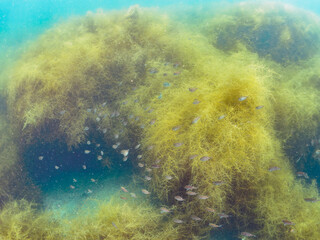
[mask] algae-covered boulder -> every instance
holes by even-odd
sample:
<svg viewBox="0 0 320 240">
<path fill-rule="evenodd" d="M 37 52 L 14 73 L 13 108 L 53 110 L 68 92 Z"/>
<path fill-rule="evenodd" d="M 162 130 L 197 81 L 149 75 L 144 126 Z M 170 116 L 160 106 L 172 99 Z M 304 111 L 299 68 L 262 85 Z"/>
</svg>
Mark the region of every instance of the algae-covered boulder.
<svg viewBox="0 0 320 240">
<path fill-rule="evenodd" d="M 319 40 L 320 36 L 319 27 L 319 18 L 315 14 L 299 9 L 287 4 L 269 2 L 265 3 L 250 3 L 243 2 L 231 7 L 227 10 L 216 16 L 204 27 L 205 33 L 209 38 L 213 45 L 226 52 L 235 51 L 239 50 L 239 44 L 245 45 L 250 51 L 256 52 L 259 56 L 269 58 L 278 63 L 286 64 L 308 59 L 314 56 L 319 51 Z"/>
</svg>

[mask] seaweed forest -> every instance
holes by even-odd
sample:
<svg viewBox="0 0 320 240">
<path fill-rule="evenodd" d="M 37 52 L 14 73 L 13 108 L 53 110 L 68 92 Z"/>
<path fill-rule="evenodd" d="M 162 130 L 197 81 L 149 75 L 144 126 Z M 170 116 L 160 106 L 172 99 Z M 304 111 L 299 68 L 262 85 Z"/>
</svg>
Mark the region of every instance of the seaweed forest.
<svg viewBox="0 0 320 240">
<path fill-rule="evenodd" d="M 158 240 L 210 239 L 219 240 L 245 239 L 282 240 L 320 240 L 320 200 L 319 191 L 320 177 L 320 18 L 315 14 L 286 4 L 242 2 L 218 9 L 209 6 L 205 8 L 186 8 L 177 13 L 175 9 L 144 8 L 136 5 L 124 10 L 87 12 L 85 16 L 75 16 L 57 23 L 34 40 L 25 44 L 24 50 L 14 62 L 8 65 L 0 80 L 3 87 L 0 95 L 0 240 L 36 240 L 40 239 L 93 240 L 111 239 Z M 70 199 L 59 203 L 57 199 Z"/>
</svg>

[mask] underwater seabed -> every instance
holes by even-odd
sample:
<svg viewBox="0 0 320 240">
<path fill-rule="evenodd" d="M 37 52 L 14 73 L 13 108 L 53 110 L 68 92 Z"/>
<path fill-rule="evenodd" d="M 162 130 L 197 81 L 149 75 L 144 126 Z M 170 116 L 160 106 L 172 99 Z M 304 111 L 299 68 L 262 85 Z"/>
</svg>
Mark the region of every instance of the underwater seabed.
<svg viewBox="0 0 320 240">
<path fill-rule="evenodd" d="M 1 76 L 0 83 L 6 83 L 5 90 L 0 92 L 0 99 L 6 99 L 0 108 L 0 239 L 11 240 L 43 239 L 90 240 L 106 239 L 163 240 L 207 239 L 222 240 L 244 239 L 279 240 L 320 240 L 319 172 L 320 160 L 320 41 L 320 21 L 318 16 L 286 4 L 242 2 L 219 10 L 208 7 L 179 9 L 179 15 L 172 9 L 142 8 L 134 5 L 129 10 L 88 12 L 85 16 L 73 17 L 50 28 L 34 42 L 27 44 L 19 59 Z"/>
</svg>

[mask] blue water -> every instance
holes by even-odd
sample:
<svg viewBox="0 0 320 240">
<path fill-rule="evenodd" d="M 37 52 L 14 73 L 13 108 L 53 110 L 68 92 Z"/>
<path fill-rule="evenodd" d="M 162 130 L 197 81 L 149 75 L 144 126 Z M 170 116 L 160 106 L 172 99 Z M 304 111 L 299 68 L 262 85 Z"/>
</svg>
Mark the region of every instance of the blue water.
<svg viewBox="0 0 320 240">
<path fill-rule="evenodd" d="M 181 11 L 179 6 L 184 5 L 189 5 L 197 7 L 209 3 L 227 3 L 242 2 L 238 0 L 234 1 L 230 0 L 216 0 L 212 1 L 208 0 L 163 0 L 159 1 L 151 0 L 141 0 L 137 1 L 127 0 L 121 0 L 117 1 L 109 0 L 0 0 L 0 52 L 3 51 L 9 47 L 17 46 L 25 41 L 35 37 L 53 24 L 74 15 L 82 15 L 89 11 L 94 11 L 100 8 L 107 10 L 116 9 L 123 9 L 135 4 L 138 4 L 144 7 L 157 7 L 172 6 L 177 12 Z M 303 1 L 297 0 L 291 0 L 289 1 L 279 1 L 292 4 L 299 7 L 319 13 L 320 13 L 320 5 L 318 0 L 307 0 Z"/>
</svg>

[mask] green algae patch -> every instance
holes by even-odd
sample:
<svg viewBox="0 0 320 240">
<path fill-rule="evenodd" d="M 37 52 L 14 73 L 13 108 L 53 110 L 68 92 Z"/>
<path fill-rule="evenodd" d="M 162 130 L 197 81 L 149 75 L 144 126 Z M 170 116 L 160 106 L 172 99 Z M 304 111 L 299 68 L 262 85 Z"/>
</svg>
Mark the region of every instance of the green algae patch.
<svg viewBox="0 0 320 240">
<path fill-rule="evenodd" d="M 25 200 L 9 202 L 1 209 L 0 214 L 0 239 L 13 240 L 26 240 L 31 239 L 35 240 L 46 239 L 46 240 L 63 239 L 63 235 L 58 230 L 59 224 L 51 219 L 49 215 L 45 213 L 41 213 L 37 210 L 35 205 Z"/>
</svg>

